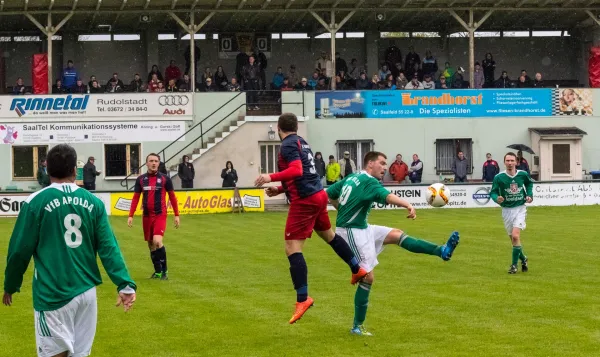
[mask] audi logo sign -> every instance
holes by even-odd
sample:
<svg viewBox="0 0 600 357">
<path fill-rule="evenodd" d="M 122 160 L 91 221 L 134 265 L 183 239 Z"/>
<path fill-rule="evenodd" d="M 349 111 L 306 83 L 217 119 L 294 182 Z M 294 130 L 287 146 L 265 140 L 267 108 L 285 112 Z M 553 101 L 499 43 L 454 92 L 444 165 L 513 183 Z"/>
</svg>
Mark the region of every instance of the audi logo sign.
<svg viewBox="0 0 600 357">
<path fill-rule="evenodd" d="M 189 99 L 188 96 L 184 95 L 161 95 L 158 99 L 158 103 L 162 106 L 185 106 L 189 103 Z"/>
</svg>

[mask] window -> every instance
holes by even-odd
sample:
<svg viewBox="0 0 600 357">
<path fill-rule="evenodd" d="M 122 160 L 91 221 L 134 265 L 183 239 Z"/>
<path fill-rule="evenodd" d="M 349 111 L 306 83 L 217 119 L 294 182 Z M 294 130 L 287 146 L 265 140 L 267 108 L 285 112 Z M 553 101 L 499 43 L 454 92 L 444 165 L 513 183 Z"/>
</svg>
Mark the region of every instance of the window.
<svg viewBox="0 0 600 357">
<path fill-rule="evenodd" d="M 174 35 L 176 34 L 158 34 L 158 40 L 175 40 L 178 38 Z"/>
<path fill-rule="evenodd" d="M 112 37 L 111 34 L 86 34 L 84 35 L 79 35 L 78 37 L 78 41 L 81 42 L 96 42 L 111 41 Z"/>
<path fill-rule="evenodd" d="M 261 161 L 261 165 L 260 169 L 262 174 L 267 173 L 271 173 L 278 172 L 278 167 L 277 163 L 278 159 L 278 155 L 280 150 L 280 144 L 260 144 Z"/>
<path fill-rule="evenodd" d="M 435 143 L 436 145 L 436 174 L 445 174 L 452 173 L 452 164 L 459 151 L 463 151 L 465 156 L 468 161 L 468 173 L 472 174 L 473 169 L 472 152 L 472 139 L 437 139 Z"/>
<path fill-rule="evenodd" d="M 310 38 L 307 33 L 282 33 L 281 35 L 281 39 L 310 39 Z"/>
<path fill-rule="evenodd" d="M 348 151 L 350 154 L 350 158 L 354 161 L 356 165 L 358 170 L 362 169 L 362 163 L 364 155 L 368 152 L 373 150 L 374 142 L 371 140 L 343 140 L 336 142 L 337 151 L 337 155 L 336 160 L 342 159 L 345 151 Z"/>
<path fill-rule="evenodd" d="M 552 144 L 552 160 L 553 174 L 570 174 L 570 167 L 571 163 L 570 158 L 570 144 Z"/>
<path fill-rule="evenodd" d="M 39 36 L 14 36 L 14 41 L 17 42 L 40 42 L 41 40 Z"/>
<path fill-rule="evenodd" d="M 35 180 L 37 176 L 37 172 L 41 161 L 45 158 L 48 150 L 48 146 L 13 146 L 12 149 L 13 179 L 24 179 Z"/>
<path fill-rule="evenodd" d="M 314 37 L 316 39 L 331 39 L 331 33 L 329 32 L 325 32 L 327 33 L 324 33 Z M 344 38 L 344 33 L 342 32 L 336 32 L 336 38 Z"/>
<path fill-rule="evenodd" d="M 410 33 L 408 32 L 380 32 L 380 38 L 406 38 L 410 37 Z"/>
<path fill-rule="evenodd" d="M 116 41 L 139 41 L 140 39 L 140 35 L 138 34 L 114 34 L 113 36 L 113 40 Z"/>
<path fill-rule="evenodd" d="M 412 32 L 411 35 L 412 37 L 417 38 L 439 38 L 440 36 L 438 32 Z"/>
<path fill-rule="evenodd" d="M 140 144 L 111 144 L 109 145 L 105 145 L 105 167 L 106 177 L 123 177 L 132 174 L 138 174 L 142 162 L 140 155 L 141 155 Z"/>
<path fill-rule="evenodd" d="M 205 40 L 206 38 L 206 34 L 199 33 L 195 33 L 197 34 L 194 34 L 194 40 Z M 188 42 L 191 38 L 192 37 L 188 34 L 184 35 L 186 36 L 181 37 L 181 40 L 188 40 Z"/>
<path fill-rule="evenodd" d="M 365 37 L 365 33 L 363 32 L 346 32 L 345 35 L 346 38 L 363 38 Z"/>
</svg>

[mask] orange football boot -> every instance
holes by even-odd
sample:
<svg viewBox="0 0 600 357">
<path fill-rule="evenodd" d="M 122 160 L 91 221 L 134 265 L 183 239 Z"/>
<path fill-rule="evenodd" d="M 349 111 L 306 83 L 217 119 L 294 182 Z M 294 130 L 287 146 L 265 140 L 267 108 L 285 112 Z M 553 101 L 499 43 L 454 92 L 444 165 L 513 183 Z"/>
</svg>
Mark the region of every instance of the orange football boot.
<svg viewBox="0 0 600 357">
<path fill-rule="evenodd" d="M 360 267 L 358 272 L 356 274 L 352 274 L 351 283 L 353 285 L 357 284 L 360 280 L 364 278 L 368 273 L 366 270 L 361 267 Z"/>
<path fill-rule="evenodd" d="M 304 313 L 311 307 L 313 306 L 314 302 L 314 301 L 310 296 L 303 302 L 297 302 L 295 311 L 292 317 L 288 323 L 292 324 L 296 322 L 303 317 Z"/>
</svg>

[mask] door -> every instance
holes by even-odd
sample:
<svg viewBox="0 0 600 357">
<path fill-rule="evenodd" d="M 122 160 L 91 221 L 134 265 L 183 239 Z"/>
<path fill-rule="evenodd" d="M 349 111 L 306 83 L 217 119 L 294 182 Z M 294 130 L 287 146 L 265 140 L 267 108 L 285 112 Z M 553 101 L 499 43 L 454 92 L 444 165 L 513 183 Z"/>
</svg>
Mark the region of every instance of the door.
<svg viewBox="0 0 600 357">
<path fill-rule="evenodd" d="M 563 141 L 564 140 L 549 141 L 549 148 L 548 152 L 550 157 L 548 159 L 548 177 L 550 181 L 565 180 L 573 180 L 577 179 L 578 162 L 577 153 L 577 142 L 573 140 Z"/>
</svg>

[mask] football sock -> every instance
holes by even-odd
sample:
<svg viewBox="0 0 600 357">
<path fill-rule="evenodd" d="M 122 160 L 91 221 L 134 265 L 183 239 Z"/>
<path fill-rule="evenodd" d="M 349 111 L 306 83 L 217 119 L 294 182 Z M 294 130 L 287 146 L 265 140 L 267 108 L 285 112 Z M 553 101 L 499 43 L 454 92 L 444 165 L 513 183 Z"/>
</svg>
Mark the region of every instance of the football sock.
<svg viewBox="0 0 600 357">
<path fill-rule="evenodd" d="M 367 310 L 368 306 L 368 300 L 371 288 L 371 284 L 366 283 L 364 282 L 360 282 L 355 295 L 355 309 L 354 326 L 358 326 L 363 324 L 366 317 Z"/>
<path fill-rule="evenodd" d="M 161 266 L 161 272 L 163 272 L 163 273 L 167 271 L 167 265 L 166 254 L 166 250 L 164 246 L 163 246 L 155 251 L 158 256 L 158 260 Z"/>
<path fill-rule="evenodd" d="M 513 246 L 512 253 L 512 265 L 517 265 L 518 261 L 519 258 L 522 253 L 522 247 L 520 246 Z"/>
<path fill-rule="evenodd" d="M 155 272 L 155 273 L 160 274 L 161 272 L 161 265 L 157 252 L 159 251 L 151 251 L 151 259 L 154 266 Z"/>
<path fill-rule="evenodd" d="M 521 250 L 519 258 L 522 262 L 523 261 L 527 258 L 526 257 L 523 251 L 522 247 L 521 245 Z"/>
<path fill-rule="evenodd" d="M 358 259 L 352 251 L 347 243 L 342 237 L 337 234 L 336 233 L 334 239 L 329 243 L 338 256 L 347 263 L 350 267 L 353 274 L 358 273 L 359 269 Z"/>
<path fill-rule="evenodd" d="M 403 233 L 400 240 L 399 246 L 411 252 L 416 253 L 433 255 L 440 256 L 442 251 L 441 246 L 435 244 L 421 239 L 412 237 L 407 235 Z"/>
<path fill-rule="evenodd" d="M 307 266 L 304 258 L 302 253 L 292 253 L 288 258 L 290 265 L 290 272 L 294 287 L 297 293 L 297 302 L 302 302 L 306 301 L 308 296 L 307 277 Z"/>
</svg>

